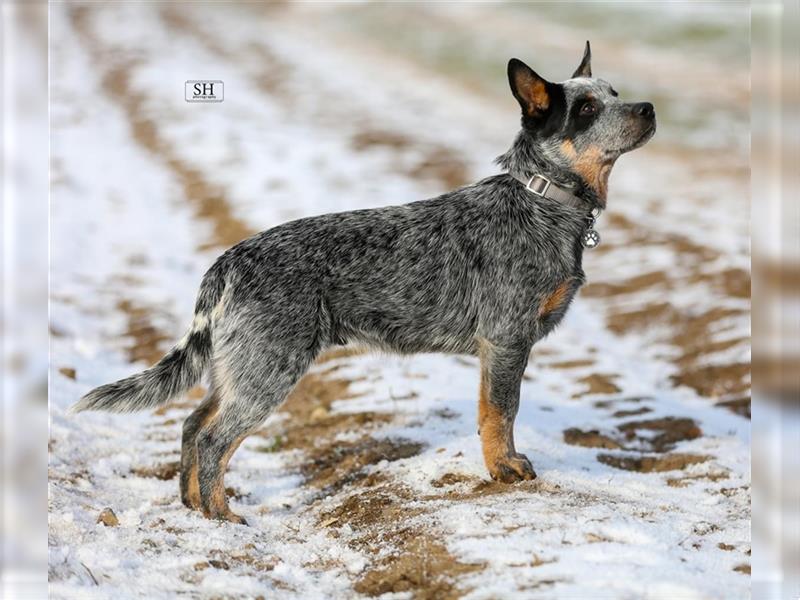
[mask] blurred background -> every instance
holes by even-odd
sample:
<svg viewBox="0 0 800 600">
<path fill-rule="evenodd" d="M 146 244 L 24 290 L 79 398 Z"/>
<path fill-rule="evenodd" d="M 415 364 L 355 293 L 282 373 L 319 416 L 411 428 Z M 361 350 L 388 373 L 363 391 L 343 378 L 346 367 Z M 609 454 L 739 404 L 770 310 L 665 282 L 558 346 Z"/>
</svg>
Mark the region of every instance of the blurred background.
<svg viewBox="0 0 800 600">
<path fill-rule="evenodd" d="M 48 203 L 47 6 L 45 2 L 2 2 L 1 12 L 3 137 L 2 186 L 2 318 L 0 325 L 2 340 L 2 420 L 0 424 L 0 486 L 2 490 L 1 530 L 2 546 L 2 585 L 0 593 L 4 598 L 46 598 L 47 522 L 47 470 L 48 266 Z"/>
<path fill-rule="evenodd" d="M 797 3 L 717 3 L 287 4 L 130 5 L 118 12 L 76 3 L 51 8 L 50 127 L 55 140 L 48 167 L 47 88 L 47 5 L 34 2 L 3 2 L 3 32 L 3 582 L 11 597 L 41 597 L 41 573 L 46 572 L 48 168 L 54 226 L 50 240 L 52 335 L 63 339 L 81 318 L 70 313 L 77 297 L 103 293 L 113 275 L 126 267 L 133 277 L 113 282 L 141 301 L 119 309 L 128 317 L 131 361 L 155 358 L 193 301 L 158 290 L 183 287 L 213 256 L 248 233 L 308 214 L 402 202 L 445 191 L 497 172 L 490 161 L 507 148 L 518 125 L 517 108 L 506 87 L 505 64 L 516 55 L 552 81 L 565 80 L 578 64 L 585 39 L 592 40 L 594 74 L 611 82 L 624 99 L 653 101 L 658 114 L 659 132 L 646 148 L 620 160 L 611 177 L 609 210 L 601 223 L 605 244 L 586 261 L 591 282 L 583 294 L 613 335 L 636 339 L 665 370 L 666 378 L 720 408 L 753 420 L 753 597 L 779 597 L 797 589 L 800 485 L 796 477 L 800 420 L 798 401 L 798 296 L 797 111 L 798 101 L 796 19 Z M 117 235 L 126 255 L 101 261 L 94 273 L 70 269 L 105 246 L 81 240 L 79 212 L 86 194 L 109 196 L 109 213 L 96 219 L 117 218 L 126 224 Z M 113 166 L 102 154 L 133 157 L 131 149 L 101 145 L 109 102 L 127 121 L 129 147 L 146 153 L 165 172 L 149 181 L 111 182 L 141 163 Z M 149 223 L 126 196 L 128 186 L 137 194 L 159 194 L 184 217 L 168 223 Z M 182 82 L 202 78 L 224 80 L 226 97 L 222 105 L 186 105 Z M 160 256 L 151 249 L 166 236 L 191 257 Z M 753 267 L 753 374 L 750 379 L 750 251 Z M 100 81 L 97 90 L 80 82 L 88 71 Z M 199 69 L 197 56 L 210 57 Z"/>
</svg>

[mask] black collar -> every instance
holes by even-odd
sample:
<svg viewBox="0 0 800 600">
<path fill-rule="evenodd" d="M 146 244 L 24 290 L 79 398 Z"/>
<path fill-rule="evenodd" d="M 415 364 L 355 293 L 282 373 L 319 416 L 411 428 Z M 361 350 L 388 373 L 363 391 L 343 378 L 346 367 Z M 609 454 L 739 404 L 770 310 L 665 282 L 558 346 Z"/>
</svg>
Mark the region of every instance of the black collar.
<svg viewBox="0 0 800 600">
<path fill-rule="evenodd" d="M 588 202 L 580 198 L 564 188 L 559 186 L 543 175 L 535 174 L 528 179 L 509 173 L 515 179 L 521 183 L 532 194 L 564 204 L 580 210 L 587 211 L 587 225 L 580 239 L 584 247 L 592 249 L 600 244 L 600 235 L 594 228 L 594 224 L 602 211 L 598 206 L 593 206 Z"/>
</svg>

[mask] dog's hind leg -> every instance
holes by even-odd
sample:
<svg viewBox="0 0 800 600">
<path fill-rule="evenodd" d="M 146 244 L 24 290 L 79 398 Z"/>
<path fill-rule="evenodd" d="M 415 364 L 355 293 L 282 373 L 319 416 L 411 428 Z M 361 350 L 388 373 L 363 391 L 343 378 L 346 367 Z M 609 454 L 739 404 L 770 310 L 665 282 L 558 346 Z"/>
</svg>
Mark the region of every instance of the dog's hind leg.
<svg viewBox="0 0 800 600">
<path fill-rule="evenodd" d="M 255 430 L 267 415 L 257 420 L 244 418 L 244 414 L 222 409 L 216 416 L 198 435 L 198 482 L 201 505 L 204 516 L 211 519 L 225 520 L 240 524 L 246 524 L 245 519 L 229 510 L 224 483 L 224 474 L 231 457 L 244 439 Z"/>
<path fill-rule="evenodd" d="M 192 509 L 200 510 L 202 507 L 199 487 L 196 437 L 200 430 L 211 421 L 218 411 L 219 403 L 219 394 L 212 383 L 208 393 L 198 408 L 184 422 L 182 434 L 180 483 L 181 499 L 184 505 Z"/>
<path fill-rule="evenodd" d="M 227 465 L 233 454 L 244 439 L 258 428 L 275 408 L 280 405 L 311 363 L 314 355 L 306 350 L 295 352 L 273 346 L 266 348 L 262 345 L 263 352 L 256 351 L 254 347 L 245 345 L 237 355 L 226 357 L 237 366 L 235 370 L 226 369 L 224 360 L 219 360 L 215 366 L 215 379 L 219 384 L 220 403 L 216 413 L 197 434 L 198 478 L 202 510 L 207 518 L 225 520 L 246 525 L 245 520 L 229 509 L 224 486 L 224 476 Z"/>
</svg>

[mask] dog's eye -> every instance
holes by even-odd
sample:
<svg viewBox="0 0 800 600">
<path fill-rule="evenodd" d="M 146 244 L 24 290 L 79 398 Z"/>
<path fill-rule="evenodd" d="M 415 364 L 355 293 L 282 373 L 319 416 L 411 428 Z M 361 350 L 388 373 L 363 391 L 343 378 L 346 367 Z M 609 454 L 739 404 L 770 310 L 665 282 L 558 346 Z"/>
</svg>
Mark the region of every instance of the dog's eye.
<svg viewBox="0 0 800 600">
<path fill-rule="evenodd" d="M 591 115 L 595 114 L 596 110 L 596 105 L 591 101 L 587 101 L 581 106 L 580 110 L 580 114 L 585 116 L 587 115 Z"/>
</svg>

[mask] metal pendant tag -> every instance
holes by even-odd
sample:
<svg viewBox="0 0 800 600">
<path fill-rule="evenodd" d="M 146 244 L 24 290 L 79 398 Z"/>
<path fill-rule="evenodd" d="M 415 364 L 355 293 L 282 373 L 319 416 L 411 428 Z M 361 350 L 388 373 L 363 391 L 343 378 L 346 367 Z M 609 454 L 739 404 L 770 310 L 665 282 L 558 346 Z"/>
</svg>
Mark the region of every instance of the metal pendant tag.
<svg viewBox="0 0 800 600">
<path fill-rule="evenodd" d="M 600 235 L 596 230 L 590 228 L 583 234 L 582 239 L 582 243 L 585 248 L 593 249 L 599 245 L 601 240 Z"/>
</svg>

